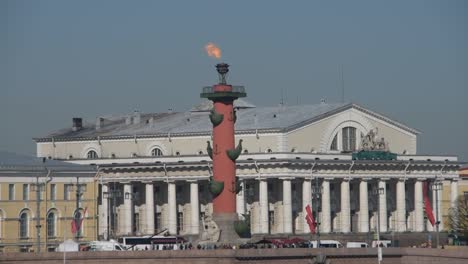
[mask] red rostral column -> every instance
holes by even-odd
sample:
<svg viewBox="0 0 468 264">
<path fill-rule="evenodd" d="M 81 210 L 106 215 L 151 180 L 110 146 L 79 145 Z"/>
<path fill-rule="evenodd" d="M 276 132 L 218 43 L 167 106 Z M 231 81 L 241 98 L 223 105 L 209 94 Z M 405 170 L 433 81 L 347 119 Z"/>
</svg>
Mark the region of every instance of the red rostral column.
<svg viewBox="0 0 468 264">
<path fill-rule="evenodd" d="M 218 63 L 216 67 L 219 77 L 219 83 L 211 87 L 205 87 L 201 95 L 202 98 L 206 98 L 212 101 L 214 106 L 210 114 L 210 119 L 213 125 L 213 146 L 208 146 L 208 151 L 213 161 L 213 178 L 210 183 L 210 190 L 213 195 L 213 214 L 236 214 L 236 166 L 235 162 L 241 151 L 241 144 L 235 147 L 234 126 L 236 119 L 236 114 L 233 107 L 233 101 L 241 97 L 246 97 L 245 88 L 240 86 L 233 86 L 226 83 L 226 75 L 229 70 L 229 65 L 224 63 Z"/>
</svg>

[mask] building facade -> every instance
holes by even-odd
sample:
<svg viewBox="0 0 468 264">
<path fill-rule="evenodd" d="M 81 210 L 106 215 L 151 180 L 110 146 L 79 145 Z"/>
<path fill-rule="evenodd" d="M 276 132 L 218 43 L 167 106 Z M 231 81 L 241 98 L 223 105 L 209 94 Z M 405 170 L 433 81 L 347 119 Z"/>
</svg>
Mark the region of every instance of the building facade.
<svg viewBox="0 0 468 264">
<path fill-rule="evenodd" d="M 0 252 L 39 252 L 54 251 L 57 246 L 66 239 L 74 238 L 79 243 L 95 240 L 97 236 L 97 203 L 96 196 L 97 190 L 94 178 L 96 174 L 94 167 L 77 165 L 57 161 L 47 160 L 43 163 L 41 159 L 27 157 L 1 152 L 0 158 Z M 78 221 L 81 226 L 77 232 L 73 232 L 72 221 Z"/>
<path fill-rule="evenodd" d="M 243 152 L 237 161 L 237 176 L 243 189 L 237 193 L 237 211 L 239 218 L 250 217 L 251 234 L 306 234 L 310 233 L 305 217 L 305 205 L 311 205 L 322 233 L 374 232 L 378 224 L 381 232 L 419 232 L 436 230 L 426 219 L 423 199 L 429 198 L 440 230 L 447 230 L 446 216 L 458 197 L 459 163 L 456 156 L 430 156 L 417 154 L 417 130 L 356 104 L 328 104 L 323 102 L 315 105 L 258 107 L 238 99 L 235 106 L 237 111 L 236 140 L 243 139 Z M 171 234 L 203 236 L 205 219 L 212 213 L 211 195 L 209 191 L 209 181 L 212 174 L 212 163 L 207 151 L 207 142 L 211 142 L 211 124 L 209 120 L 210 102 L 205 102 L 188 112 L 144 114 L 136 112 L 126 116 L 98 117 L 94 123 L 85 123 L 79 118 L 74 118 L 72 126 L 35 139 L 37 144 L 37 156 L 80 164 L 97 165 L 99 237 L 106 238 L 133 234 L 137 235 L 157 233 L 166 230 Z M 374 147 L 397 154 L 397 159 L 363 160 L 353 158 L 353 153 Z M 428 189 L 426 184 L 442 187 Z"/>
</svg>

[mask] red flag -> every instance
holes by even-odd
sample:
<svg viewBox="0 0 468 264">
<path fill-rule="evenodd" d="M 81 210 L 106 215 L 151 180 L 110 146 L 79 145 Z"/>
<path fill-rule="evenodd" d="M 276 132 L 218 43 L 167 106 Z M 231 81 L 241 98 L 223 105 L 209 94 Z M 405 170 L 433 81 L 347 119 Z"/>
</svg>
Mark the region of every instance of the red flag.
<svg viewBox="0 0 468 264">
<path fill-rule="evenodd" d="M 81 230 L 82 224 L 87 212 L 87 206 L 84 211 L 81 215 L 79 220 L 75 219 L 73 219 L 71 223 L 72 233 L 74 234 Z"/>
<path fill-rule="evenodd" d="M 83 221 L 86 216 L 87 212 L 87 207 L 86 207 L 82 215 L 81 216 L 80 222 L 79 223 L 78 230 L 81 230 L 82 225 Z"/>
<path fill-rule="evenodd" d="M 77 228 L 75 219 L 73 219 L 71 223 L 71 229 L 73 234 L 75 234 L 77 232 Z"/>
<path fill-rule="evenodd" d="M 313 214 L 312 215 L 312 211 L 309 204 L 305 208 L 307 213 L 305 218 L 309 226 L 310 231 L 311 233 L 315 233 L 316 229 L 316 225 Z"/>
<path fill-rule="evenodd" d="M 435 219 L 434 217 L 432 208 L 428 195 L 428 183 L 426 180 L 423 184 L 423 190 L 424 206 L 427 217 L 430 222 L 433 227 L 435 223 Z"/>
</svg>

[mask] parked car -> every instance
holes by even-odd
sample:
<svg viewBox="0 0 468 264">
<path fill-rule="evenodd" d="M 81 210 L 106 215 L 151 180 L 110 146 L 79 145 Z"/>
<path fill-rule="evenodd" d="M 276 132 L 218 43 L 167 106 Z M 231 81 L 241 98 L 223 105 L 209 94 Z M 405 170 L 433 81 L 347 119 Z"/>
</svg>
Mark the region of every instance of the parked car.
<svg viewBox="0 0 468 264">
<path fill-rule="evenodd" d="M 347 242 L 346 244 L 346 248 L 367 248 L 370 246 L 367 243 L 363 242 Z"/>
</svg>

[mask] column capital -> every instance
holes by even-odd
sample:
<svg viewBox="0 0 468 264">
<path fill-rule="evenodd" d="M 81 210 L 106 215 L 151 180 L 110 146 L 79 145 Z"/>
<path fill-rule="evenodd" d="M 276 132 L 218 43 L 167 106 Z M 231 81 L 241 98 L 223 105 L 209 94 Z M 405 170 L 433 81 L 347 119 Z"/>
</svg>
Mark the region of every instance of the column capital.
<svg viewBox="0 0 468 264">
<path fill-rule="evenodd" d="M 192 183 L 198 183 L 198 180 L 186 180 L 187 182 Z"/>
<path fill-rule="evenodd" d="M 296 179 L 293 177 L 280 177 L 277 179 L 284 180 L 289 180 L 290 181 Z"/>
<path fill-rule="evenodd" d="M 141 182 L 145 184 L 153 184 L 155 183 L 151 180 L 142 180 Z"/>
<path fill-rule="evenodd" d="M 418 178 L 415 180 L 420 181 L 424 181 L 428 179 L 426 178 Z"/>
<path fill-rule="evenodd" d="M 371 178 L 362 178 L 359 180 L 364 181 L 370 181 L 373 179 Z"/>
</svg>

